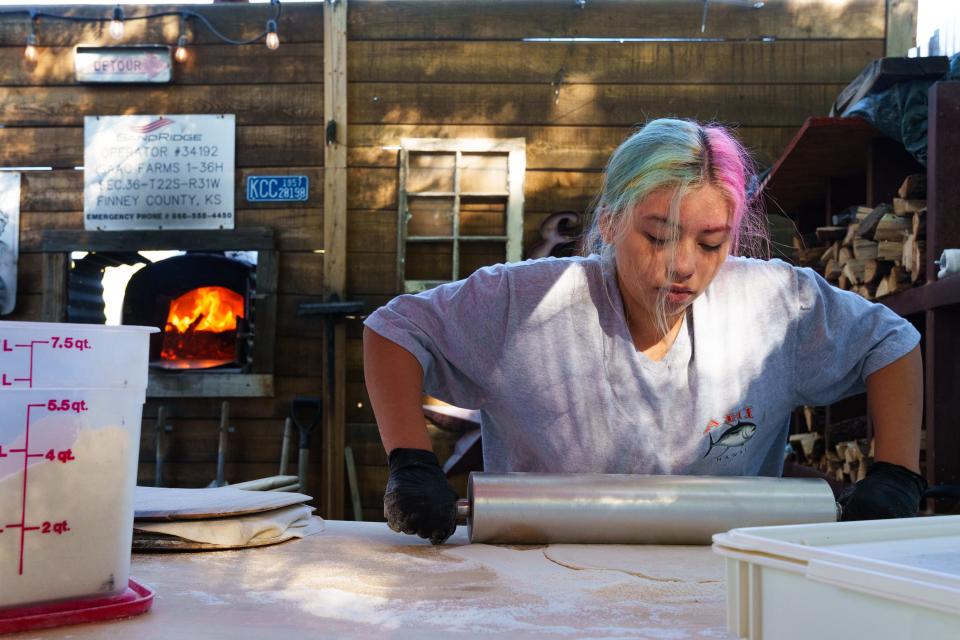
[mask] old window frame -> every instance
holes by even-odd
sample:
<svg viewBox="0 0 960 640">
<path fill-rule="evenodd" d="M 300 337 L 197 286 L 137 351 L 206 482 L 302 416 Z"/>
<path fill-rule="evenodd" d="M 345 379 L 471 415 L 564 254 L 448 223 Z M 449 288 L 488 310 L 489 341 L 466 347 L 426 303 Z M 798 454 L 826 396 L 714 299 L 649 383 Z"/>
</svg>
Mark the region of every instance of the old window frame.
<svg viewBox="0 0 960 640">
<path fill-rule="evenodd" d="M 455 281 L 470 274 L 460 274 L 460 244 L 466 242 L 505 242 L 505 261 L 510 262 L 520 261 L 522 254 L 524 191 L 524 178 L 526 167 L 526 138 L 485 139 L 402 138 L 399 152 L 398 219 L 397 244 L 397 290 L 402 293 L 420 292 L 446 282 Z M 452 242 L 452 267 L 450 280 L 408 280 L 405 273 L 407 242 Z M 486 192 L 482 193 L 460 192 L 462 154 L 507 155 L 507 188 L 502 192 Z M 505 235 L 460 235 L 460 199 L 464 197 L 505 198 Z M 410 154 L 454 155 L 453 191 L 407 191 L 408 177 L 410 173 Z M 411 217 L 409 202 L 411 198 L 444 198 L 453 200 L 451 236 L 410 236 L 407 232 L 407 224 Z"/>
</svg>

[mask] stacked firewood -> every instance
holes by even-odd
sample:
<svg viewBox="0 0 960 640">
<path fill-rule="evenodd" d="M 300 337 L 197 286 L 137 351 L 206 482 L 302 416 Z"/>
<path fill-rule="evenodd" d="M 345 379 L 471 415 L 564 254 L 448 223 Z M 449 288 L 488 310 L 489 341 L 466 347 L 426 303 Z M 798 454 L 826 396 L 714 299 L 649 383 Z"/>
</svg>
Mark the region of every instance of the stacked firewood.
<svg viewBox="0 0 960 640">
<path fill-rule="evenodd" d="M 821 466 L 821 470 L 837 479 L 849 483 L 853 483 L 863 479 L 874 458 L 874 440 L 861 439 L 838 443 L 831 449 L 826 450 Z"/>
<path fill-rule="evenodd" d="M 795 238 L 796 257 L 799 264 L 815 268 L 826 279 L 842 289 L 853 291 L 868 299 L 879 298 L 922 283 L 924 278 L 925 259 L 926 179 L 925 174 L 915 174 L 905 179 L 892 203 L 883 203 L 876 207 L 856 206 L 837 217 L 851 220 L 845 225 L 820 227 L 816 229 L 816 246 L 804 249 L 805 241 Z"/>
<path fill-rule="evenodd" d="M 828 442 L 823 435 L 826 429 L 824 412 L 820 407 L 804 406 L 801 414 L 797 414 L 799 421 L 795 423 L 797 433 L 790 434 L 788 439 L 793 453 L 790 459 L 818 470 L 829 476 L 845 482 L 855 482 L 864 477 L 873 457 L 873 439 L 867 438 L 868 432 L 866 418 L 854 418 L 837 423 L 831 428 L 829 441 L 840 440 L 839 442 Z"/>
<path fill-rule="evenodd" d="M 848 483 L 856 482 L 864 477 L 874 457 L 874 444 L 872 439 L 862 438 L 835 443 L 829 448 L 824 446 L 824 437 L 818 432 L 809 432 L 790 436 L 790 443 L 801 446 L 804 453 L 803 464 L 818 470 L 832 478 Z"/>
</svg>

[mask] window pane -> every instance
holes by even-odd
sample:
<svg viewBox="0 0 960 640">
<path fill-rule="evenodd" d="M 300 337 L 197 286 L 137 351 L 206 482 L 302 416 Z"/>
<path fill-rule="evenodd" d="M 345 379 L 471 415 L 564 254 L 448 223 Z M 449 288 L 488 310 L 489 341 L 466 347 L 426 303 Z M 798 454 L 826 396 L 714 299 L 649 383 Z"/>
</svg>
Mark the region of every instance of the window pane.
<svg viewBox="0 0 960 640">
<path fill-rule="evenodd" d="M 408 201 L 408 211 L 410 215 L 407 224 L 407 236 L 452 236 L 453 198 L 419 198 L 411 197 Z"/>
<path fill-rule="evenodd" d="M 470 199 L 462 199 L 460 206 L 460 236 L 475 236 L 506 235 L 506 200 L 471 201 Z"/>
<path fill-rule="evenodd" d="M 408 159 L 409 169 L 406 184 L 406 192 L 453 192 L 454 185 L 455 153 L 410 153 Z"/>
<path fill-rule="evenodd" d="M 452 276 L 452 242 L 425 242 L 423 243 L 406 243 L 406 253 L 405 280 L 437 280 L 450 281 Z"/>
<path fill-rule="evenodd" d="M 482 193 L 508 193 L 507 170 L 508 154 L 468 154 L 464 153 L 461 158 L 461 177 L 460 192 L 465 193 L 473 192 Z"/>
<path fill-rule="evenodd" d="M 485 241 L 483 242 L 461 242 L 459 246 L 460 256 L 460 268 L 458 278 L 465 278 L 480 267 L 506 262 L 506 244 L 502 241 Z"/>
</svg>

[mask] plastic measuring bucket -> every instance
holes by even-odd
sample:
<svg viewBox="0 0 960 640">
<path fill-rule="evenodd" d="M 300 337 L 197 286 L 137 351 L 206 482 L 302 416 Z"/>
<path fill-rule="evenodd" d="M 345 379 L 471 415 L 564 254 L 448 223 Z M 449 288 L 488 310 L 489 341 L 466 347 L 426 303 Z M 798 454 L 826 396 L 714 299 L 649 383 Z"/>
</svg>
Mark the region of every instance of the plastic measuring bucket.
<svg viewBox="0 0 960 640">
<path fill-rule="evenodd" d="M 12 322 L 2 321 L 0 325 L 0 390 L 31 388 L 121 388 L 146 389 L 148 376 L 149 334 L 159 332 L 156 327 L 91 325 L 86 324 Z"/>
<path fill-rule="evenodd" d="M 136 482 L 140 428 L 146 383 L 150 328 L 20 323 L 0 323 L 0 350 L 8 346 L 32 354 L 30 378 L 25 382 L 33 388 L 11 385 L 0 387 L 0 608 L 120 593 L 128 585 L 133 517 L 133 493 Z M 10 378 L 11 351 L 2 352 L 6 359 L 0 360 L 0 382 L 4 373 Z M 91 388 L 107 380 L 115 388 Z"/>
</svg>

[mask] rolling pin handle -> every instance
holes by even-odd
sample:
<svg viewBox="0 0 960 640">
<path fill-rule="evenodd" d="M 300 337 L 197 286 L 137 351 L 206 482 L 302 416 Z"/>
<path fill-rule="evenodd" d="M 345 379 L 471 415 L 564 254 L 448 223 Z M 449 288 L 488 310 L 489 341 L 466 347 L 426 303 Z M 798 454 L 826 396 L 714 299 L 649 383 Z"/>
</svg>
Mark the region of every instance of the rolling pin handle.
<svg viewBox="0 0 960 640">
<path fill-rule="evenodd" d="M 467 524 L 472 514 L 471 505 L 469 499 L 463 498 L 465 499 L 459 499 L 456 504 L 456 520 L 457 524 Z"/>
</svg>

